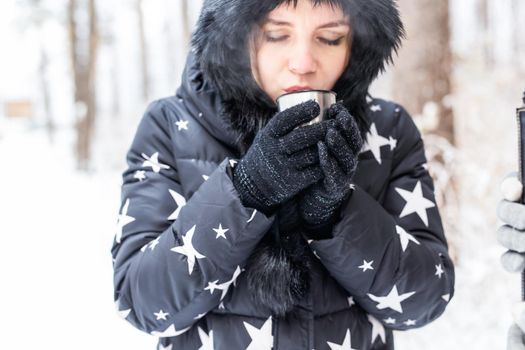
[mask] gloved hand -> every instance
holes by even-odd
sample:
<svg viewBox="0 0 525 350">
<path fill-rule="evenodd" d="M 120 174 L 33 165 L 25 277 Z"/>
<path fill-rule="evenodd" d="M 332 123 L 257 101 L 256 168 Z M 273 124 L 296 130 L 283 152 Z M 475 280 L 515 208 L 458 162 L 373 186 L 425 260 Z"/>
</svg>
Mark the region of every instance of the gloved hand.
<svg viewBox="0 0 525 350">
<path fill-rule="evenodd" d="M 525 227 L 525 206 L 514 201 L 518 201 L 522 193 L 522 186 L 517 177 L 517 173 L 511 173 L 503 181 L 501 185 L 501 189 L 504 199 L 499 203 L 497 211 L 498 216 L 505 224 L 500 227 L 497 234 L 498 240 L 503 246 L 509 250 L 502 255 L 501 262 L 504 268 L 511 272 L 522 272 L 525 266 L 525 233 L 523 230 Z M 507 350 L 525 350 L 525 304 L 521 302 L 514 307 L 513 314 L 514 322 L 508 330 L 507 343 Z"/>
<path fill-rule="evenodd" d="M 243 204 L 256 209 L 267 215 L 273 214 L 279 205 L 294 196 L 302 190 L 321 179 L 322 173 L 320 169 L 316 145 L 318 141 L 324 139 L 329 121 L 322 122 L 305 126 L 300 126 L 314 118 L 321 112 L 319 106 L 316 101 L 311 100 L 277 113 L 257 135 L 244 157 L 240 160 L 233 173 L 233 184 L 239 193 Z"/>
<path fill-rule="evenodd" d="M 318 239 L 326 237 L 329 229 L 337 218 L 337 213 L 341 205 L 349 196 L 352 190 L 351 184 L 358 162 L 358 155 L 363 143 L 357 123 L 342 104 L 338 103 L 331 106 L 328 112 L 328 118 L 333 118 L 336 122 L 334 126 L 329 126 L 324 141 L 318 142 L 319 161 L 323 174 L 323 179 L 300 194 L 299 210 L 304 223 L 304 230 L 310 234 L 310 238 Z"/>
<path fill-rule="evenodd" d="M 509 250 L 502 255 L 501 260 L 503 267 L 510 272 L 520 272 L 524 270 L 525 266 L 525 205 L 515 202 L 520 198 L 522 191 L 522 186 L 517 178 L 517 174 L 513 173 L 508 175 L 501 184 L 501 188 L 504 199 L 498 204 L 497 212 L 498 218 L 506 224 L 498 228 L 497 236 L 499 243 Z"/>
</svg>

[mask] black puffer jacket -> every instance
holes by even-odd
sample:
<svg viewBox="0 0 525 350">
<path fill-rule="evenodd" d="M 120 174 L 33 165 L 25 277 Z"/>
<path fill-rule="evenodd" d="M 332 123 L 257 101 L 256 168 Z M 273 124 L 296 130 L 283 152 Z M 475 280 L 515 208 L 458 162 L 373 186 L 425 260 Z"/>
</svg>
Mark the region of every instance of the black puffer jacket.
<svg viewBox="0 0 525 350">
<path fill-rule="evenodd" d="M 438 317 L 444 310 L 453 294 L 454 273 L 433 192 L 433 183 L 428 173 L 420 134 L 404 109 L 390 102 L 373 99 L 361 106 L 361 120 L 366 127 L 365 141 L 354 180 L 356 189 L 341 209 L 340 217 L 332 228 L 333 238 L 310 241 L 305 260 L 309 261 L 309 291 L 285 318 L 272 317 L 269 310 L 253 303 L 247 284 L 245 265 L 276 220 L 243 205 L 232 182 L 232 169 L 245 150 L 254 134 L 264 123 L 264 115 L 257 119 L 259 124 L 249 124 L 235 94 L 228 96 L 217 93 L 217 86 L 203 68 L 204 54 L 202 48 L 189 55 L 181 87 L 175 96 L 156 101 L 149 106 L 140 124 L 127 158 L 129 167 L 123 174 L 122 205 L 113 247 L 115 299 L 119 313 L 134 326 L 160 338 L 160 349 L 393 349 L 392 329 L 403 330 L 424 325 Z M 212 1 L 207 1 L 203 12 L 225 10 Z M 203 15 L 195 37 L 203 30 Z"/>
</svg>

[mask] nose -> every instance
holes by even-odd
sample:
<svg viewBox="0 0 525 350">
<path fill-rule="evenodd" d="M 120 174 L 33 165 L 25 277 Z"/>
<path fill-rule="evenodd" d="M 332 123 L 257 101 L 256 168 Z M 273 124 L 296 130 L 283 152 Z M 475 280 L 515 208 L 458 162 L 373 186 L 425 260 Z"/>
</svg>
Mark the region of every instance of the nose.
<svg viewBox="0 0 525 350">
<path fill-rule="evenodd" d="M 314 73 L 317 69 L 317 63 L 311 47 L 307 44 L 298 44 L 294 49 L 290 50 L 289 63 L 289 70 L 294 73 L 302 75 L 305 74 Z"/>
</svg>

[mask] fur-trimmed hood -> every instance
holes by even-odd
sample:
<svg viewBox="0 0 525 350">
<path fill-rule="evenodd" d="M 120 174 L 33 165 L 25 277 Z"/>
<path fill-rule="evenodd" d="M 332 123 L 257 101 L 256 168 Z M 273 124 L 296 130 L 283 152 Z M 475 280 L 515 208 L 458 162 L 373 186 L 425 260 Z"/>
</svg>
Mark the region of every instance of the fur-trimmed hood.
<svg viewBox="0 0 525 350">
<path fill-rule="evenodd" d="M 267 14 L 284 2 L 291 3 L 295 0 L 205 0 L 192 39 L 192 50 L 205 79 L 220 93 L 225 113 L 229 116 L 233 128 L 244 134 L 244 148 L 248 147 L 256 133 L 277 110 L 276 105 L 258 85 L 252 75 L 248 48 L 249 34 Z M 366 97 L 370 84 L 392 59 L 392 55 L 400 45 L 404 32 L 395 0 L 311 0 L 314 4 L 323 3 L 339 6 L 349 16 L 352 30 L 352 52 L 350 61 L 346 69 L 333 88 L 338 97 L 358 120 L 363 130 L 368 126 L 366 115 Z"/>
</svg>

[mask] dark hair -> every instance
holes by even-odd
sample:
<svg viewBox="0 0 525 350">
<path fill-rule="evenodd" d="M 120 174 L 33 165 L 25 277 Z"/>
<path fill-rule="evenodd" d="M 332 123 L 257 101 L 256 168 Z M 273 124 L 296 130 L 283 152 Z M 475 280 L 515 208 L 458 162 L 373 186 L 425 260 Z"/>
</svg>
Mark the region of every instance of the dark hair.
<svg viewBox="0 0 525 350">
<path fill-rule="evenodd" d="M 276 111 L 275 104 L 259 86 L 252 76 L 249 49 L 250 34 L 255 26 L 274 9 L 284 3 L 296 5 L 299 0 L 205 0 L 192 39 L 192 47 L 204 76 L 219 92 L 223 100 L 224 110 L 234 128 L 253 135 L 263 126 Z M 333 88 L 338 97 L 356 118 L 362 130 L 368 128 L 366 100 L 370 84 L 392 59 L 393 55 L 399 47 L 404 36 L 404 31 L 395 0 L 308 0 L 315 5 L 328 4 L 342 9 L 349 18 L 352 31 L 351 57 L 349 63 Z"/>
</svg>

